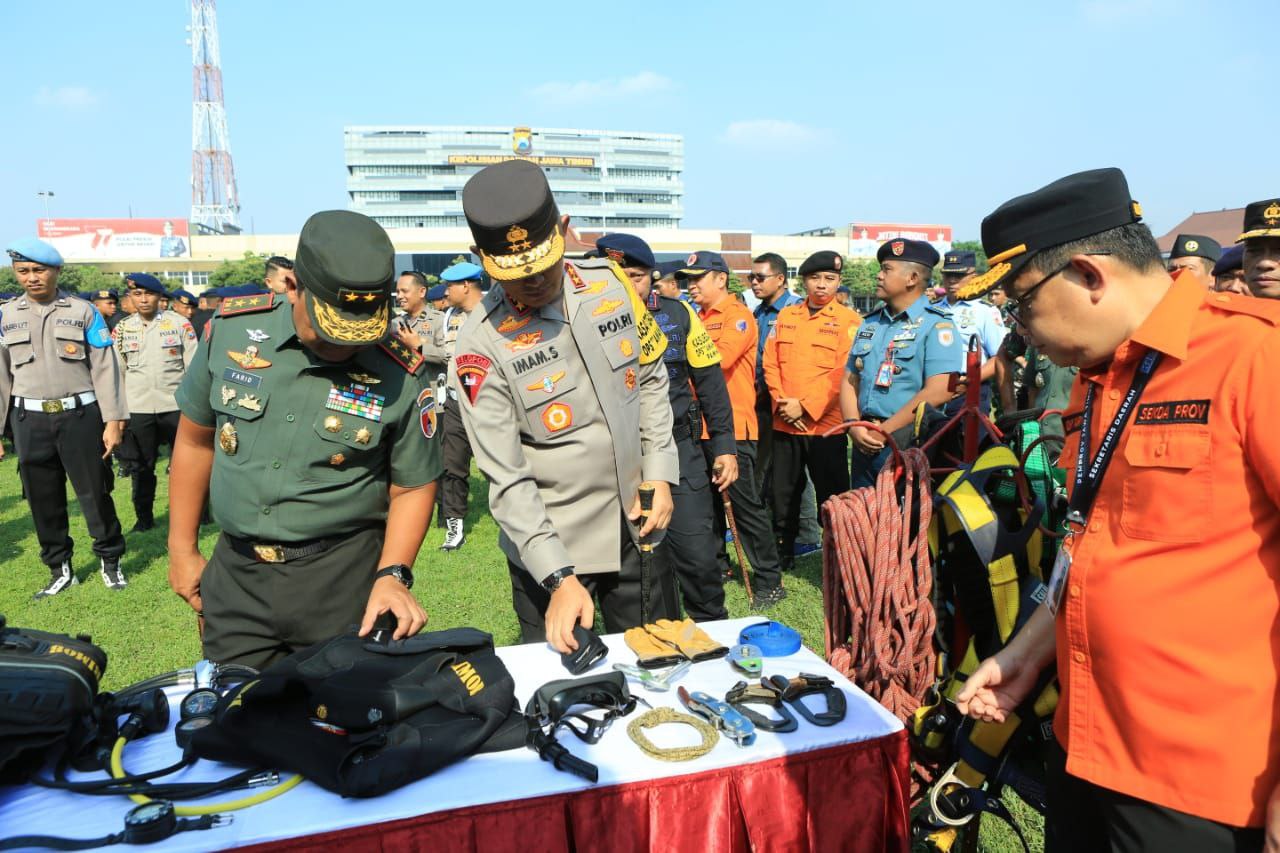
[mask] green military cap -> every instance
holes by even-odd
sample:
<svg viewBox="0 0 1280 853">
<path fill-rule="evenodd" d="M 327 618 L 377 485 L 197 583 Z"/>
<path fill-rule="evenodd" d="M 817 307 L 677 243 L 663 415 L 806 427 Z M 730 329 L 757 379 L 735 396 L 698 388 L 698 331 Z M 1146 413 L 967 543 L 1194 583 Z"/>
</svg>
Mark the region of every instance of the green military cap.
<svg viewBox="0 0 1280 853">
<path fill-rule="evenodd" d="M 1069 175 L 1032 192 L 1007 201 L 982 221 L 982 243 L 990 265 L 988 272 L 973 279 L 959 289 L 958 298 L 964 300 L 977 298 L 1019 274 L 1037 252 L 1126 225 L 1141 221 L 1141 206 L 1131 198 L 1124 174 L 1119 168 L 1103 168 Z"/>
<path fill-rule="evenodd" d="M 1221 247 L 1219 243 L 1211 238 L 1203 235 L 1187 234 L 1178 234 L 1175 239 L 1170 254 L 1170 260 L 1185 257 L 1196 257 L 1203 258 L 1215 263 L 1221 256 Z"/>
<path fill-rule="evenodd" d="M 306 291 L 305 305 L 317 333 L 322 339 L 337 345 L 356 345 L 378 343 L 386 338 L 389 331 L 390 305 L 394 284 L 394 248 L 384 229 L 369 217 L 350 211 L 333 210 L 316 213 L 307 220 L 300 234 L 294 269 L 299 286 Z"/>
</svg>

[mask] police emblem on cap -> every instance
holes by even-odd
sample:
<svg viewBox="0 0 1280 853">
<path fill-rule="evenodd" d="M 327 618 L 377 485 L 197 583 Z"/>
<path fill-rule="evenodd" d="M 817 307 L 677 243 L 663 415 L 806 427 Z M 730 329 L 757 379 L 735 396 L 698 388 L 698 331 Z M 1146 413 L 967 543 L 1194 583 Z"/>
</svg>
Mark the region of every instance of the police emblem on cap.
<svg viewBox="0 0 1280 853">
<path fill-rule="evenodd" d="M 904 241 L 899 240 L 891 243 L 891 251 L 896 256 L 901 256 L 905 249 L 905 245 Z"/>
<path fill-rule="evenodd" d="M 1280 221 L 1280 204 L 1273 202 L 1263 212 L 1263 216 L 1268 225 L 1273 225 Z"/>
<path fill-rule="evenodd" d="M 1199 245 L 1198 241 L 1194 240 L 1187 240 L 1184 244 L 1186 251 L 1191 252 L 1197 251 L 1199 249 Z"/>
<path fill-rule="evenodd" d="M 608 258 L 617 263 L 622 264 L 625 256 L 624 253 L 616 249 L 606 249 L 605 253 Z"/>
<path fill-rule="evenodd" d="M 833 259 L 833 265 L 835 270 L 838 271 L 841 269 L 842 263 L 842 259 L 840 255 L 836 254 Z"/>
<path fill-rule="evenodd" d="M 686 265 L 690 266 L 694 265 L 697 261 L 698 257 L 697 252 L 690 254 L 686 260 Z"/>
<path fill-rule="evenodd" d="M 511 227 L 507 233 L 506 237 L 512 252 L 517 252 L 529 249 L 531 246 L 527 239 L 528 235 L 527 230 L 518 225 Z"/>
</svg>

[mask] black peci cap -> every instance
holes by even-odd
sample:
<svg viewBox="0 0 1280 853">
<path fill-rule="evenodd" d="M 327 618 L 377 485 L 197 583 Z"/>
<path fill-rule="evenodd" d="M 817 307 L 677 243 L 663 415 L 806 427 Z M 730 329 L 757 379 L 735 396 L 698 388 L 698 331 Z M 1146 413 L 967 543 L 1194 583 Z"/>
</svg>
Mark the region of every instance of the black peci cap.
<svg viewBox="0 0 1280 853">
<path fill-rule="evenodd" d="M 972 299 L 987 293 L 1010 277 L 1015 277 L 1037 252 L 1123 226 L 1141 221 L 1141 206 L 1131 198 L 1124 173 L 1119 168 L 1105 168 L 1077 173 L 1060 179 L 1032 192 L 1007 201 L 982 221 L 982 241 L 991 268 L 965 285 L 958 292 L 959 299 Z"/>
<path fill-rule="evenodd" d="M 300 235 L 294 265 L 298 285 L 307 292 L 306 307 L 318 335 L 330 343 L 349 346 L 382 342 L 389 332 L 390 303 L 394 285 L 394 248 L 384 229 L 369 217 L 350 211 L 332 210 L 316 213 L 306 221 Z"/>
<path fill-rule="evenodd" d="M 1215 263 L 1221 256 L 1222 250 L 1218 242 L 1207 236 L 1191 234 L 1178 234 L 1175 239 L 1170 254 L 1170 259 L 1186 257 L 1200 257 Z"/>
<path fill-rule="evenodd" d="M 510 160 L 484 168 L 469 179 L 463 189 L 463 208 L 485 270 L 496 281 L 512 281 L 530 276 L 549 268 L 560 260 L 564 252 L 564 237 L 560 229 L 560 214 L 542 168 L 526 160 Z"/>
</svg>

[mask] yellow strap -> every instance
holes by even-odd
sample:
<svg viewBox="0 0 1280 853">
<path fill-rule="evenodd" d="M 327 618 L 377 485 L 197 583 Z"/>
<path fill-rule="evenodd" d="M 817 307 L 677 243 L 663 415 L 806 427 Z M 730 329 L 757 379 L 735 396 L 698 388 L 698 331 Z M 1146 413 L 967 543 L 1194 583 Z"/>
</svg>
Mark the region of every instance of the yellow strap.
<svg viewBox="0 0 1280 853">
<path fill-rule="evenodd" d="M 998 632 L 1002 645 L 1007 643 L 1016 623 L 1019 611 L 1020 597 L 1016 563 L 1012 555 L 1004 555 L 988 565 L 989 582 Z"/>
</svg>

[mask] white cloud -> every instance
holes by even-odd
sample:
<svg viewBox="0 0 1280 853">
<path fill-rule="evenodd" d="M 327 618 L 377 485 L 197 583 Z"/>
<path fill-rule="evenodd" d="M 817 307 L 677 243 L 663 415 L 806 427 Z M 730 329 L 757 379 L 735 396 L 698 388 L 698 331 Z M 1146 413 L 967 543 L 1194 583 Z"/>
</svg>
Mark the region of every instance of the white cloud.
<svg viewBox="0 0 1280 853">
<path fill-rule="evenodd" d="M 827 132 L 823 129 L 788 120 L 774 119 L 753 119 L 732 122 L 726 128 L 720 139 L 726 143 L 745 146 L 762 147 L 801 147 L 821 143 L 828 137 Z"/>
<path fill-rule="evenodd" d="M 629 77 L 570 82 L 551 82 L 540 84 L 532 89 L 533 97 L 556 104 L 577 105 L 614 99 L 647 96 L 671 90 L 675 84 L 671 79 L 651 71 L 643 71 Z"/>
<path fill-rule="evenodd" d="M 88 87 L 80 86 L 63 86 L 59 87 L 41 86 L 37 91 L 33 99 L 36 105 L 44 107 L 52 107 L 71 110 L 80 110 L 97 106 L 98 98 Z"/>
</svg>

